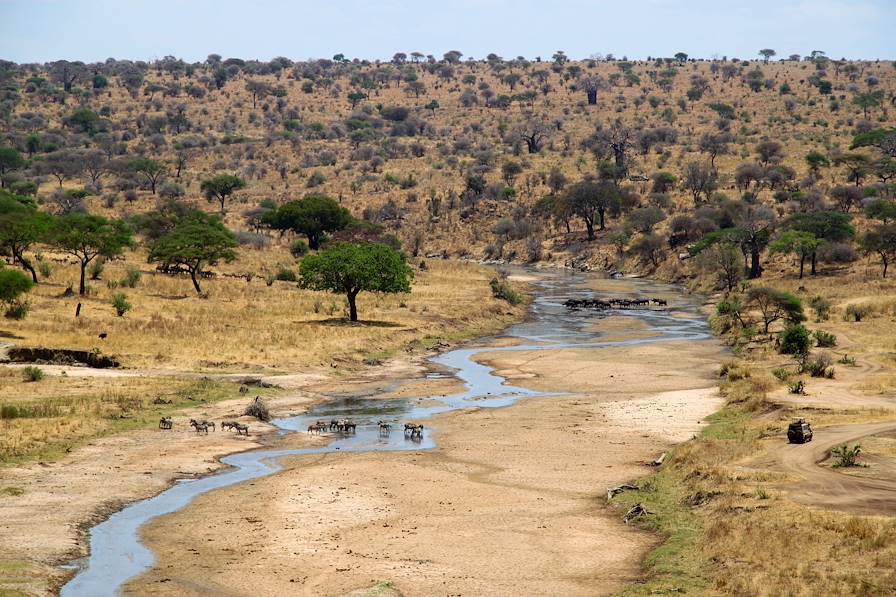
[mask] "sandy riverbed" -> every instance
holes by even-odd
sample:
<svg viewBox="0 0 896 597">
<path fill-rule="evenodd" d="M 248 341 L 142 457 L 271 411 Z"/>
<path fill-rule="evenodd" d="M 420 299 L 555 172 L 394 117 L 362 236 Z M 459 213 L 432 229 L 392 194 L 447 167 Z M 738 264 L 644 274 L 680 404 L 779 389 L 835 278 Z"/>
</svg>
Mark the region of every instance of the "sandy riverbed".
<svg viewBox="0 0 896 597">
<path fill-rule="evenodd" d="M 568 396 L 527 399 L 507 409 L 453 412 L 432 420 L 438 448 L 428 452 L 337 454 L 289 458 L 282 473 L 201 496 L 186 510 L 155 520 L 142 531 L 145 542 L 158 555 L 156 568 L 127 585 L 136 594 L 195 595 L 342 595 L 386 582 L 403 595 L 611 594 L 639 577 L 642 559 L 657 539 L 621 523 L 621 514 L 605 505 L 606 489 L 647 473 L 645 464 L 673 443 L 689 438 L 718 406 L 713 375 L 721 351 L 713 341 L 592 350 L 585 349 L 487 354 L 482 357 L 510 380 L 529 387 L 571 392 Z M 290 445 L 311 441 L 292 436 Z M 415 381 L 415 390 L 428 383 Z"/>
</svg>

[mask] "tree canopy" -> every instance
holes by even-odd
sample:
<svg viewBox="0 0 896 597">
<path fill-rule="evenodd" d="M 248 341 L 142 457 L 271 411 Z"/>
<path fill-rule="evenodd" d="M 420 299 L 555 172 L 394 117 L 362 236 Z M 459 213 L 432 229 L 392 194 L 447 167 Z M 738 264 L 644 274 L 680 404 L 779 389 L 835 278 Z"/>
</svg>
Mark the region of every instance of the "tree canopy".
<svg viewBox="0 0 896 597">
<path fill-rule="evenodd" d="M 290 201 L 282 205 L 264 218 L 265 223 L 275 229 L 283 231 L 291 230 L 297 233 L 307 235 L 309 248 L 313 250 L 318 250 L 325 234 L 337 231 L 347 227 L 352 221 L 352 217 L 348 210 L 339 205 L 334 199 L 324 195 L 309 195 L 301 199 Z"/>
<path fill-rule="evenodd" d="M 72 213 L 55 219 L 48 236 L 49 242 L 61 251 L 75 256 L 80 261 L 80 271 L 79 294 L 86 295 L 85 272 L 88 263 L 98 256 L 113 257 L 122 253 L 124 249 L 134 246 L 132 231 L 123 221 L 107 219 L 101 216 L 89 215 L 81 213 Z"/>
<path fill-rule="evenodd" d="M 19 264 L 30 273 L 34 283 L 38 282 L 37 274 L 32 264 L 25 256 L 25 252 L 34 244 L 44 239 L 51 226 L 51 217 L 35 209 L 32 200 L 3 191 L 0 194 L 0 248 L 13 257 L 13 261 Z"/>
<path fill-rule="evenodd" d="M 246 187 L 245 181 L 239 177 L 231 174 L 219 174 L 210 179 L 201 182 L 200 189 L 205 197 L 209 202 L 217 200 L 220 204 L 221 212 L 224 213 L 226 199 L 235 192 Z"/>
<path fill-rule="evenodd" d="M 196 211 L 180 219 L 172 230 L 162 235 L 151 244 L 148 260 L 167 266 L 179 266 L 187 269 L 197 294 L 202 292 L 198 279 L 205 266 L 215 264 L 220 261 L 233 261 L 236 257 L 235 249 L 238 245 L 235 235 L 225 227 L 219 218 Z"/>
<path fill-rule="evenodd" d="M 300 265 L 300 287 L 307 289 L 345 294 L 349 305 L 350 321 L 358 321 L 356 301 L 357 295 L 363 291 L 390 293 L 411 292 L 410 284 L 413 277 L 413 271 L 405 262 L 403 255 L 394 249 L 378 243 L 367 243 L 358 245 L 346 243 L 339 243 L 317 254 L 305 257 Z"/>
</svg>

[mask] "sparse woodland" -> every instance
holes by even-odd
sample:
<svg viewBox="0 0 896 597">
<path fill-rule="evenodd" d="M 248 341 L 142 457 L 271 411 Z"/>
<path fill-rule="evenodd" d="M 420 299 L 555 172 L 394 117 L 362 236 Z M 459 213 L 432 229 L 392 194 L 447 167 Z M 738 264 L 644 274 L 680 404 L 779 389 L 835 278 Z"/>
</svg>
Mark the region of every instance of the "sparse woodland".
<svg viewBox="0 0 896 597">
<path fill-rule="evenodd" d="M 651 558 L 655 576 L 630 594 L 684 589 L 714 594 L 888 594 L 896 587 L 892 565 L 896 531 L 891 518 L 823 512 L 781 498 L 785 474 L 771 471 L 761 457 L 795 414 L 829 426 L 881 420 L 893 411 L 872 407 L 814 409 L 781 401 L 788 383 L 796 395 L 825 386 L 867 404 L 896 390 L 892 369 L 896 306 L 896 62 L 839 60 L 820 52 L 771 60 L 775 51 L 765 49 L 749 59 L 693 59 L 684 54 L 635 62 L 610 55 L 576 62 L 560 51 L 550 57 L 467 60 L 459 50 L 437 57 L 399 52 L 388 62 L 351 59 L 249 61 L 212 55 L 193 65 L 174 57 L 148 62 L 0 64 L 0 242 L 8 264 L 0 280 L 4 327 L 22 343 L 115 352 L 132 365 L 219 369 L 253 367 L 275 371 L 376 362 L 413 343 L 498 329 L 524 312 L 518 292 L 486 270 L 443 260 L 536 263 L 649 275 L 717 295 L 713 324 L 746 359 L 721 371 L 727 404 L 701 439 L 683 445 L 659 474 L 620 501 L 643 501 L 657 516 L 650 525 L 672 539 Z M 343 244 L 385 245 L 402 255 L 391 268 L 415 283 L 364 276 L 366 293 L 328 278 L 319 271 Z M 18 458 L 60 442 L 20 429 L 22 448 L 4 455 Z M 893 444 L 879 440 L 861 454 L 892 458 Z M 341 315 L 358 315 L 383 327 L 334 324 Z M 857 381 L 855 354 L 869 373 Z M 85 304 L 81 319 L 72 318 L 74 303 Z"/>
</svg>

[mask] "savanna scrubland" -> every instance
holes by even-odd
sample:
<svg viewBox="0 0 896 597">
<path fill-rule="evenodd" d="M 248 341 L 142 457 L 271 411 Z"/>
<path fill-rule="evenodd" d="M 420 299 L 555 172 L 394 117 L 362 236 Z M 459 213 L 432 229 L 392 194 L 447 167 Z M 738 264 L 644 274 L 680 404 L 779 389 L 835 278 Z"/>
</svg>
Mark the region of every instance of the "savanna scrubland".
<svg viewBox="0 0 896 597">
<path fill-rule="evenodd" d="M 193 65 L 172 57 L 153 62 L 0 64 L 4 238 L 8 271 L 20 270 L 37 285 L 5 302 L 4 341 L 15 346 L 98 350 L 147 375 L 109 388 L 103 378 L 24 380 L 22 369 L 8 368 L 1 379 L 3 461 L 7 464 L 58 459 L 91 437 L 153 425 L 164 408 L 151 402 L 160 396 L 186 408 L 236 397 L 236 386 L 213 376 L 230 373 L 275 374 L 306 370 L 337 377 L 366 370 L 400 353 L 499 329 L 525 312 L 489 289 L 490 269 L 458 261 L 513 261 L 654 276 L 712 296 L 712 324 L 737 354 L 719 373 L 726 403 L 697 438 L 678 447 L 659 471 L 613 499 L 621 505 L 643 503 L 650 512 L 640 523 L 664 537 L 631 594 L 671 591 L 747 594 L 890 594 L 896 586 L 892 565 L 896 533 L 892 503 L 874 497 L 894 483 L 893 415 L 896 294 L 886 268 L 896 256 L 894 62 L 836 60 L 821 53 L 779 60 L 617 59 L 569 60 L 561 51 L 549 58 L 464 60 L 459 51 L 439 57 L 398 53 L 390 63 L 349 59 L 257 62 L 214 56 Z M 338 242 L 382 242 L 403 250 L 416 275 L 411 293 L 359 295 L 360 324 L 346 323 L 343 296 L 295 288 L 303 256 Z M 233 245 L 199 266 L 200 291 L 185 273 L 166 274 L 156 246 L 193 209 L 215 217 L 233 234 Z M 86 265 L 83 293 L 80 267 L 53 227 L 84 212 L 124 224 L 129 239 Z M 794 416 L 811 420 L 821 446 L 825 429 L 848 445 L 861 444 L 860 467 L 835 467 L 830 445 L 807 461 L 782 449 L 787 424 Z M 317 227 L 291 216 L 287 206 L 308 197 L 328 197 L 343 210 Z M 9 231 L 25 219 L 23 208 L 49 217 L 24 245 Z M 211 378 L 172 380 L 158 371 L 196 371 Z M 11 572 L 31 565 L 5 554 Z M 22 489 L 11 481 L 2 490 L 14 499 Z"/>
</svg>

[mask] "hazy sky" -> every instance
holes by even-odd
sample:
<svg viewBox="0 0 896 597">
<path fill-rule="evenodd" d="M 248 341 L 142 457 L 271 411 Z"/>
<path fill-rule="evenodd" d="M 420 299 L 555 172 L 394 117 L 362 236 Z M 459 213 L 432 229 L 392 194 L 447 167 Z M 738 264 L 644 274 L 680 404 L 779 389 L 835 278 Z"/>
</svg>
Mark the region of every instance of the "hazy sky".
<svg viewBox="0 0 896 597">
<path fill-rule="evenodd" d="M 417 51 L 438 56 L 453 48 L 478 59 L 493 51 L 504 57 L 547 57 L 560 48 L 573 58 L 612 52 L 618 57 L 668 56 L 682 50 L 693 56 L 755 57 L 759 48 L 772 47 L 782 56 L 824 49 L 832 58 L 896 58 L 896 0 L 614 0 L 441 0 L 433 3 L 426 0 L 292 0 L 0 0 L 0 58 L 20 62 L 42 62 L 61 58 L 97 61 L 110 57 L 149 60 L 171 54 L 192 62 L 204 59 L 208 54 L 265 60 L 280 55 L 295 59 L 329 57 L 340 52 L 351 58 L 390 58 L 395 51 Z"/>
</svg>

